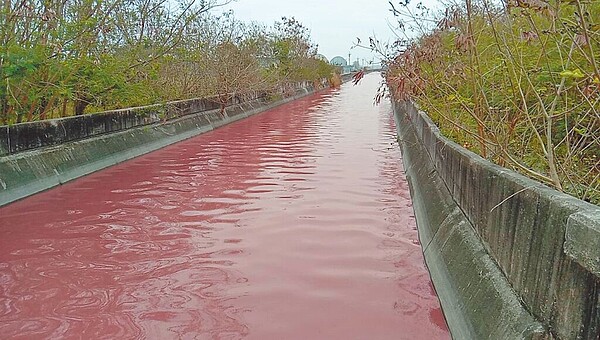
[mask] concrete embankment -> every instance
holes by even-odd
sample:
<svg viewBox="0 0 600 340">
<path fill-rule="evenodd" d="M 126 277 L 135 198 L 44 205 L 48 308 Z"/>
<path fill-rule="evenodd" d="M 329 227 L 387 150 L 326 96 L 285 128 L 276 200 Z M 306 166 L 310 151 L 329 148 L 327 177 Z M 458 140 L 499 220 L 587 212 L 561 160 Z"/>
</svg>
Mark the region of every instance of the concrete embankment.
<svg viewBox="0 0 600 340">
<path fill-rule="evenodd" d="M 406 102 L 396 102 L 395 113 L 405 166 L 410 183 L 417 222 L 426 260 L 454 339 L 599 339 L 600 333 L 600 208 L 559 192 L 514 172 L 491 163 L 445 138 L 425 114 Z"/>
<path fill-rule="evenodd" d="M 96 114 L 0 127 L 0 206 L 7 204 L 88 174 L 208 131 L 302 97 L 315 91 L 312 83 L 301 83 L 292 93 L 286 94 L 284 99 L 272 101 L 263 96 L 255 95 L 241 101 L 235 97 L 228 102 L 225 114 L 220 113 L 219 105 L 216 101 L 208 99 L 195 99 L 131 109 L 112 111 Z"/>
</svg>

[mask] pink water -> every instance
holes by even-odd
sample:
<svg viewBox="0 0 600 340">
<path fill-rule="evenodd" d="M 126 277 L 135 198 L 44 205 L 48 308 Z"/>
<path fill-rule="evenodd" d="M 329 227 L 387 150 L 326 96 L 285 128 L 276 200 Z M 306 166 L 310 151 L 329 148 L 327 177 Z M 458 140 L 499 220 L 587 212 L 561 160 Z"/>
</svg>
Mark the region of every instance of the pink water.
<svg viewBox="0 0 600 340">
<path fill-rule="evenodd" d="M 371 73 L 360 86 L 343 85 L 341 90 L 325 91 L 100 172 L 0 209 L 0 338 L 5 339 L 379 339 L 446 339 L 450 337 L 421 254 L 407 183 L 403 171 L 390 105 L 372 106 L 372 99 L 380 77 Z"/>
</svg>

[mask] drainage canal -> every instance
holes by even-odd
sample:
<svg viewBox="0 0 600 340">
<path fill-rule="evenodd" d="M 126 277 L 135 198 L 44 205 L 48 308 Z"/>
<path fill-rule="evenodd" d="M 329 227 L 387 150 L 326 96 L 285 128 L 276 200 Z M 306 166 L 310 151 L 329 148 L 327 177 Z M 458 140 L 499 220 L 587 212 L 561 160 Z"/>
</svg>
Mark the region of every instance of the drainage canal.
<svg viewBox="0 0 600 340">
<path fill-rule="evenodd" d="M 407 183 L 403 173 L 390 104 L 374 107 L 371 99 L 381 77 L 371 73 L 360 86 L 343 85 L 341 90 L 324 91 L 31 197 L 0 209 L 0 332 L 3 338 L 50 338 L 249 339 L 443 339 L 450 338 L 422 257 Z"/>
</svg>

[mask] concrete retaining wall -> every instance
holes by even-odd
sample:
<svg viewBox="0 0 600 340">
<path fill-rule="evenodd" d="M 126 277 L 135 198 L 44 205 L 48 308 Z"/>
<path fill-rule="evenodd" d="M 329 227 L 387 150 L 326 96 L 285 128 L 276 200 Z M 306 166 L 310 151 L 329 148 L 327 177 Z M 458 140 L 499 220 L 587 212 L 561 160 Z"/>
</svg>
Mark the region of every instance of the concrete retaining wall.
<svg viewBox="0 0 600 340">
<path fill-rule="evenodd" d="M 72 141 L 80 140 L 108 133 L 112 133 L 137 127 L 175 119 L 199 112 L 214 110 L 220 107 L 215 97 L 204 99 L 195 99 L 148 106 L 102 112 L 93 114 L 17 124 L 8 126 L 0 126 L 0 156 L 17 153 L 29 150 L 66 143 Z M 259 99 L 259 95 L 254 95 L 249 100 Z M 234 105 L 233 100 L 230 100 L 227 106 Z"/>
<path fill-rule="evenodd" d="M 165 122 L 201 112 L 220 109 L 219 97 L 209 97 L 177 101 L 147 106 L 108 111 L 93 114 L 17 124 L 6 126 L 0 126 L 0 156 L 61 144 L 125 130 L 137 127 Z M 234 96 L 228 99 L 224 106 L 229 107 L 252 101 L 267 100 L 267 94 L 263 92 L 253 92 L 240 96 Z M 314 84 L 307 82 L 295 84 L 291 89 L 297 88 L 312 88 Z M 285 98 L 290 88 L 280 88 L 278 95 Z M 321 85 L 326 86 L 325 79 Z"/>
<path fill-rule="evenodd" d="M 554 190 L 512 171 L 493 164 L 443 137 L 437 128 L 423 112 L 419 112 L 411 103 L 401 102 L 394 105 L 405 165 L 413 196 L 415 212 L 427 263 L 429 267 L 452 333 L 456 339 L 520 339 L 525 338 L 598 339 L 600 335 L 600 208 Z"/>
<path fill-rule="evenodd" d="M 294 93 L 285 99 L 270 103 L 264 96 L 257 96 L 250 101 L 238 104 L 230 103 L 225 115 L 221 115 L 216 103 L 205 100 L 196 99 L 127 110 L 113 111 L 99 114 L 4 127 L 0 128 L 0 151 L 11 155 L 0 156 L 0 206 L 4 205 L 110 166 L 161 148 L 168 145 L 214 129 L 224 125 L 302 97 L 315 91 L 312 84 L 301 84 Z"/>
</svg>

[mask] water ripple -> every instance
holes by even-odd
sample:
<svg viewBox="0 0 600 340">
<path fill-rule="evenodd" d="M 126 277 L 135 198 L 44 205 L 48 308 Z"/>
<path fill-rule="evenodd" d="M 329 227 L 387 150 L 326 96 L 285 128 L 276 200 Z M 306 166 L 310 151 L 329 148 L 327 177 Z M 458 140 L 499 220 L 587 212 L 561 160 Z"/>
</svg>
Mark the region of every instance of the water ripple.
<svg viewBox="0 0 600 340">
<path fill-rule="evenodd" d="M 370 75 L 358 86 L 344 85 L 341 90 L 325 91 L 61 186 L 0 209 L 0 334 L 7 339 L 67 338 L 110 339 L 443 339 L 449 336 L 422 258 L 408 188 L 404 175 L 389 103 L 373 108 L 372 96 L 378 84 L 378 75 Z"/>
</svg>

